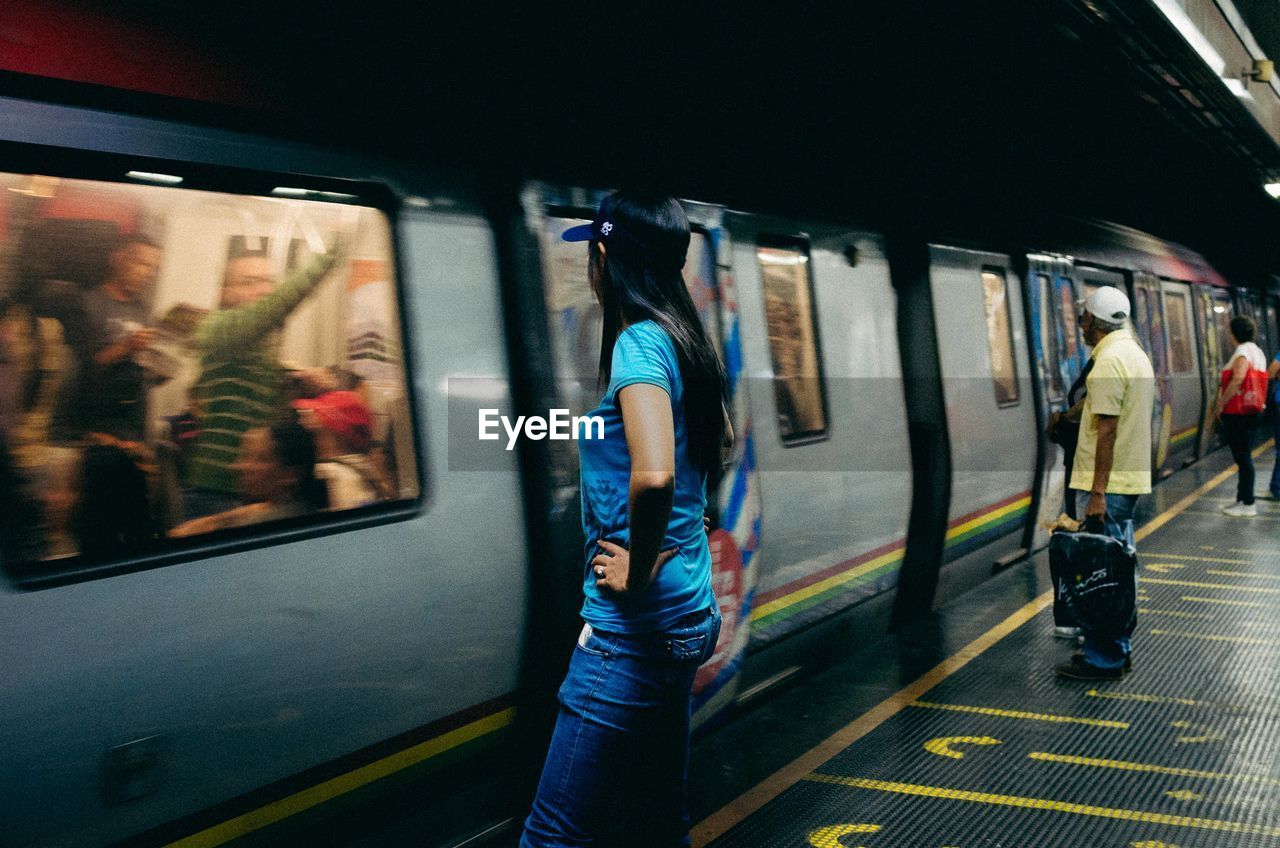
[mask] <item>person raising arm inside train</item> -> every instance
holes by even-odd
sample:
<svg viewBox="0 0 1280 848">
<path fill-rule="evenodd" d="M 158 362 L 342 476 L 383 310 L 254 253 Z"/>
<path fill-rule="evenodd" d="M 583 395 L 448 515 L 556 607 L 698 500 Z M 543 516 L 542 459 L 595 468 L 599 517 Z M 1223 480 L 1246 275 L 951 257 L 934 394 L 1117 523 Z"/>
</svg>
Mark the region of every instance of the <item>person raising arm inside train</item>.
<svg viewBox="0 0 1280 848">
<path fill-rule="evenodd" d="M 565 241 L 589 240 L 588 278 L 604 312 L 599 373 L 606 392 L 593 415 L 604 419 L 604 438 L 579 439 L 583 525 L 585 531 L 583 628 L 559 694 L 560 709 L 535 798 L 520 841 L 521 848 L 629 844 L 668 848 L 689 845 L 689 820 L 685 802 L 692 683 L 697 668 L 715 651 L 721 619 L 711 586 L 711 559 L 704 523 L 707 477 L 718 465 L 726 431 L 724 371 L 692 304 L 681 274 L 690 239 L 689 225 L 680 204 L 671 198 L 621 190 L 604 199 L 592 223 L 565 232 Z"/>
<path fill-rule="evenodd" d="M 229 259 L 223 282 L 221 309 L 203 320 L 194 336 L 202 370 L 191 390 L 199 427 L 185 479 L 184 514 L 189 519 L 222 511 L 238 505 L 236 473 L 231 468 L 247 431 L 267 424 L 288 410 L 284 393 L 285 371 L 279 360 L 279 330 L 287 318 L 326 279 L 344 251 L 341 242 L 278 284 L 266 251 L 244 252 Z"/>
<path fill-rule="evenodd" d="M 1094 291 L 1085 301 L 1081 324 L 1086 343 L 1093 346 L 1093 366 L 1086 381 L 1086 393 L 1081 413 L 1081 427 L 1070 487 L 1077 490 L 1086 523 L 1100 521 L 1104 533 L 1132 547 L 1135 543 L 1133 520 L 1139 495 L 1151 492 L 1151 417 L 1155 401 L 1155 375 L 1150 360 L 1127 325 L 1131 308 L 1126 294 L 1107 285 Z M 1101 639 L 1084 628 L 1084 651 L 1054 669 L 1059 676 L 1086 680 L 1119 678 L 1130 666 L 1132 621 L 1120 629 L 1128 632 L 1118 639 Z"/>
</svg>

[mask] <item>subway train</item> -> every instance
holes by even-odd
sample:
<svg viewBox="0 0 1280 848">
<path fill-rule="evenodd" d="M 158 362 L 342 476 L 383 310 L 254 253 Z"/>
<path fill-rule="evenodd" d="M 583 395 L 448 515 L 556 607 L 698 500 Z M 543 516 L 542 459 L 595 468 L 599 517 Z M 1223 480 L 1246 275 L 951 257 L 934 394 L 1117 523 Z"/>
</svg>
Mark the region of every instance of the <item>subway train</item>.
<svg viewBox="0 0 1280 848">
<path fill-rule="evenodd" d="M 572 441 L 480 439 L 485 412 L 542 415 L 589 410 L 598 392 L 599 319 L 582 249 L 559 234 L 590 216 L 604 188 L 530 183 L 499 199 L 459 176 L 163 119 L 16 99 L 0 101 L 0 271 L 3 288 L 4 511 L 0 725 L 3 843 L 18 846 L 262 844 L 303 826 L 339 833 L 375 797 L 392 797 L 426 813 L 414 844 L 475 844 L 513 819 L 508 786 L 528 777 L 507 763 L 524 704 L 533 714 L 553 696 L 556 665 L 571 647 L 581 563 L 575 449 Z M 1226 281 L 1200 255 L 1127 228 L 1080 221 L 1044 241 L 898 240 L 875 227 L 687 202 L 693 235 L 685 269 L 690 294 L 719 349 L 729 378 L 733 453 L 710 486 L 715 591 L 725 619 L 716 654 L 697 675 L 695 723 L 706 730 L 833 650 L 849 650 L 889 629 L 893 617 L 952 598 L 1047 543 L 1042 522 L 1062 510 L 1062 457 L 1042 435 L 1086 359 L 1075 303 L 1094 286 L 1114 285 L 1130 293 L 1137 333 L 1153 358 L 1161 400 L 1152 417 L 1154 471 L 1161 478 L 1217 448 L 1209 412 L 1233 314 L 1251 315 L 1269 354 L 1280 343 L 1276 300 L 1261 280 Z M 268 412 L 293 415 L 315 436 L 314 472 L 331 494 L 354 474 L 369 484 L 327 507 L 263 508 L 296 502 L 299 477 L 272 436 L 246 455 Z M 269 408 L 235 434 L 232 448 L 201 450 L 216 400 L 265 387 L 266 377 L 221 374 L 211 363 L 236 347 L 261 351 L 271 390 L 257 400 Z M 97 378 L 104 333 L 148 333 L 129 360 L 133 384 Z M 93 416 L 128 403 L 142 430 L 109 432 Z M 911 603 L 897 590 L 914 568 L 932 585 Z M 260 286 L 241 314 L 233 288 Z"/>
</svg>

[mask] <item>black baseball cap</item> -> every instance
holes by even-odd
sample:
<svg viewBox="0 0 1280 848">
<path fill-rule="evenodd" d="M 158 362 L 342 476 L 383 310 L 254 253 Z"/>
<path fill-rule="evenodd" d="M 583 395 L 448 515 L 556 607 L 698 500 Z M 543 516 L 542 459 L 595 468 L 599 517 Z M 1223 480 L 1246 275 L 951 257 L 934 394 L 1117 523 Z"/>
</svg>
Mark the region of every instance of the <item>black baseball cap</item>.
<svg viewBox="0 0 1280 848">
<path fill-rule="evenodd" d="M 591 223 L 573 226 L 562 232 L 561 239 L 568 242 L 598 241 L 606 245 L 610 255 L 622 260 L 678 271 L 684 267 L 689 241 L 688 230 L 677 232 L 660 228 L 626 213 L 615 201 L 618 195 L 614 193 L 605 198 Z"/>
</svg>

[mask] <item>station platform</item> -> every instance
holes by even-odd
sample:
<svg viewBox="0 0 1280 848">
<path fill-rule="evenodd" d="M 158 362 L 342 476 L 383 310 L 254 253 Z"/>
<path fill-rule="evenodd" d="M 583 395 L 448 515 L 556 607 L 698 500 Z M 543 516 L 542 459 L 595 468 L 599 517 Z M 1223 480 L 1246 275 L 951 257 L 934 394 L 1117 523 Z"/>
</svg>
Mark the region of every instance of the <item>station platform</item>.
<svg viewBox="0 0 1280 848">
<path fill-rule="evenodd" d="M 1133 641 L 1133 671 L 1120 680 L 1089 682 L 1058 679 L 1052 667 L 1069 659 L 1075 644 L 1053 637 L 1047 555 L 1042 552 L 900 632 L 782 691 L 706 738 L 694 748 L 690 779 L 694 846 L 758 848 L 765 846 L 964 848 L 987 846 L 1179 848 L 1280 845 L 1280 533 L 1280 502 L 1261 500 L 1254 519 L 1230 518 L 1218 510 L 1235 499 L 1236 470 L 1223 450 L 1162 482 L 1138 508 L 1139 622 Z M 1275 453 L 1269 442 L 1256 451 L 1259 490 L 1269 478 Z"/>
</svg>

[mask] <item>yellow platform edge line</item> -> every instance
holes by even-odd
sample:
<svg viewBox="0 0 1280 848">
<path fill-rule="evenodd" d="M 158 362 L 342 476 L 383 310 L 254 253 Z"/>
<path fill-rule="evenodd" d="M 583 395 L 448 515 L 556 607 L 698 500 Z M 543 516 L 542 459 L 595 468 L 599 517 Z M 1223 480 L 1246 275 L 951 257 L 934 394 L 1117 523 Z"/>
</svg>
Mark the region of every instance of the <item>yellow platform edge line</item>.
<svg viewBox="0 0 1280 848">
<path fill-rule="evenodd" d="M 421 743 L 232 819 L 169 844 L 166 848 L 213 848 L 284 819 L 408 767 L 424 761 L 510 724 L 514 716 L 515 708 L 508 708 Z"/>
<path fill-rule="evenodd" d="M 879 726 L 1025 623 L 1051 604 L 1053 594 L 1050 590 L 1031 601 L 957 652 L 817 745 L 696 824 L 690 832 L 694 848 L 702 848 L 745 819 L 859 739 Z M 1135 541 L 1142 541 L 1234 475 L 1237 469 L 1231 465 L 1154 518 L 1135 533 Z M 1271 447 L 1272 441 L 1267 441 L 1255 450 L 1254 457 Z"/>
<path fill-rule="evenodd" d="M 1049 799 L 1004 795 L 999 794 L 824 774 L 811 774 L 807 780 L 876 791 L 1028 809 L 1045 810 L 1080 815 L 1164 825 L 1275 837 L 1280 835 L 1280 828 L 1246 822 L 1220 820 L 1116 808 L 1101 807 Z"/>
</svg>

